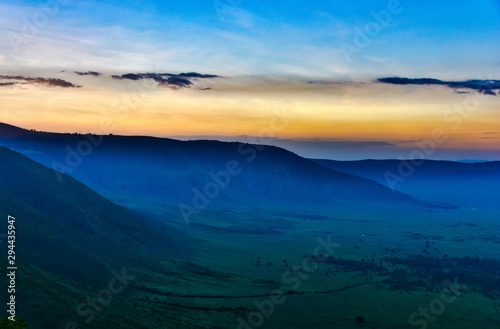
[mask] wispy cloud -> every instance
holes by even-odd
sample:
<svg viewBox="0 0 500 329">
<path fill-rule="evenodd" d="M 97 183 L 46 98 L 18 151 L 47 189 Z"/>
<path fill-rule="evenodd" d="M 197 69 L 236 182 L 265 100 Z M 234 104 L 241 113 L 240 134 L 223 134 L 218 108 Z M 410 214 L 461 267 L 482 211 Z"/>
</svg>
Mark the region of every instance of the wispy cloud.
<svg viewBox="0 0 500 329">
<path fill-rule="evenodd" d="M 75 73 L 81 76 L 89 75 L 97 77 L 102 75 L 101 74 L 101 73 L 93 71 L 83 72 L 79 72 L 75 71 Z"/>
<path fill-rule="evenodd" d="M 70 82 L 66 81 L 62 79 L 54 78 L 31 77 L 17 76 L 8 76 L 0 75 L 0 80 L 12 80 L 23 81 L 21 82 L 8 82 L 0 84 L 0 86 L 10 86 L 18 84 L 35 84 L 44 85 L 50 87 L 76 88 L 80 88 L 83 86 L 76 85 Z"/>
<path fill-rule="evenodd" d="M 500 90 L 500 80 L 477 80 L 455 81 L 445 81 L 437 79 L 429 78 L 412 78 L 389 77 L 385 78 L 381 78 L 376 80 L 377 82 L 384 83 L 399 85 L 439 85 L 448 87 L 454 89 L 461 94 L 465 92 L 457 89 L 470 89 L 482 93 L 486 95 L 491 95 L 495 96 L 497 95 L 494 90 Z"/>
<path fill-rule="evenodd" d="M 250 29 L 255 27 L 258 22 L 264 20 L 260 17 L 259 17 L 244 9 L 239 5 L 234 6 L 228 3 L 224 3 L 223 1 L 217 0 L 214 3 L 214 8 L 218 15 L 218 17 L 221 21 L 229 23 L 234 24 L 239 27 L 246 29 Z"/>
<path fill-rule="evenodd" d="M 121 75 L 113 75 L 112 78 L 117 80 L 121 80 L 125 79 L 137 81 L 143 79 L 151 79 L 157 82 L 159 86 L 168 87 L 172 89 L 189 87 L 193 86 L 191 79 L 197 80 L 198 79 L 206 79 L 217 78 L 221 76 L 216 75 L 202 74 L 194 72 L 190 72 L 188 73 L 173 74 L 169 73 L 129 73 Z M 202 90 L 206 90 L 208 88 L 202 88 Z"/>
</svg>

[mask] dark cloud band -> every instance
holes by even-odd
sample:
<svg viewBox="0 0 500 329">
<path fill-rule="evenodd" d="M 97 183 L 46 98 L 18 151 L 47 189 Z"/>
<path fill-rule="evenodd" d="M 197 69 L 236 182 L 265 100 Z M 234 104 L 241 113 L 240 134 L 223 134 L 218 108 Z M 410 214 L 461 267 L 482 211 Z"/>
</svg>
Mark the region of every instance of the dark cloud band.
<svg viewBox="0 0 500 329">
<path fill-rule="evenodd" d="M 79 88 L 82 86 L 75 85 L 72 83 L 61 79 L 53 78 L 30 77 L 18 76 L 6 76 L 0 75 L 0 79 L 7 80 L 18 80 L 24 82 L 9 82 L 0 84 L 0 86 L 10 86 L 18 84 L 24 84 L 28 83 L 33 84 L 39 84 L 52 87 L 51 86 L 67 88 Z"/>
<path fill-rule="evenodd" d="M 440 85 L 448 87 L 454 89 L 468 89 L 476 91 L 482 93 L 486 95 L 490 95 L 497 96 L 495 90 L 500 90 L 500 80 L 477 80 L 455 81 L 445 81 L 437 79 L 427 78 L 411 78 L 389 77 L 381 78 L 376 80 L 377 82 L 384 83 L 400 85 Z M 457 91 L 460 93 L 465 93 L 462 91 Z"/>
<path fill-rule="evenodd" d="M 169 73 L 130 73 L 119 76 L 120 75 L 113 75 L 112 78 L 120 80 L 125 79 L 131 80 L 152 79 L 156 81 L 159 85 L 164 86 L 189 87 L 194 84 L 189 79 L 205 79 L 216 78 L 220 76 L 214 75 L 202 74 L 194 72 L 190 72 L 188 73 L 173 74 Z"/>
<path fill-rule="evenodd" d="M 102 75 L 101 74 L 101 73 L 93 71 L 83 72 L 79 72 L 75 71 L 75 73 L 81 76 L 90 75 L 97 77 Z"/>
</svg>

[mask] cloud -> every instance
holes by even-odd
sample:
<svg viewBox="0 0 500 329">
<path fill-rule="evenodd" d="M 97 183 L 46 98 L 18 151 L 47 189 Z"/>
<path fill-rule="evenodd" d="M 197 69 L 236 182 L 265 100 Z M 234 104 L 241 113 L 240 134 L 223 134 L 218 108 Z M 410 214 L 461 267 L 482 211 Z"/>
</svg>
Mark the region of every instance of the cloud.
<svg viewBox="0 0 500 329">
<path fill-rule="evenodd" d="M 217 78 L 221 76 L 216 75 L 202 74 L 194 72 L 190 72 L 188 73 L 173 74 L 169 73 L 136 73 L 138 74 L 131 73 L 120 75 L 112 75 L 113 79 L 121 80 L 125 79 L 137 81 L 143 79 L 152 79 L 156 81 L 160 86 L 178 88 L 189 87 L 193 85 L 190 79 L 196 80 L 199 79 L 206 79 Z M 199 90 L 207 90 L 211 88 L 202 88 Z"/>
<path fill-rule="evenodd" d="M 486 95 L 491 95 L 495 96 L 497 95 L 494 90 L 500 90 L 500 80 L 476 80 L 454 81 L 445 81 L 437 79 L 427 78 L 412 78 L 389 77 L 385 78 L 380 78 L 376 80 L 376 82 L 400 85 L 440 85 L 448 87 L 454 89 L 459 93 L 465 93 L 465 91 L 458 91 L 455 89 L 470 89 L 482 93 Z"/>
<path fill-rule="evenodd" d="M 341 85 L 345 84 L 345 82 L 335 81 L 324 80 L 318 81 L 311 81 L 313 80 L 306 82 L 309 84 L 326 85 Z"/>
<path fill-rule="evenodd" d="M 265 19 L 255 15 L 250 12 L 239 7 L 239 3 L 242 1 L 235 1 L 236 3 L 234 5 L 229 3 L 227 4 L 222 1 L 214 1 L 214 8 L 218 14 L 218 18 L 223 22 L 230 23 L 245 29 L 251 29 L 255 27 L 259 23 L 265 22 Z"/>
<path fill-rule="evenodd" d="M 9 86 L 21 84 L 37 84 L 44 85 L 50 87 L 76 88 L 80 88 L 82 86 L 76 85 L 72 83 L 61 79 L 53 78 L 32 77 L 16 76 L 6 76 L 0 75 L 0 79 L 9 80 L 19 80 L 24 82 L 9 82 L 0 84 L 0 86 Z"/>
<path fill-rule="evenodd" d="M 137 74 L 133 74 L 129 73 L 130 74 L 125 74 L 121 76 L 117 75 L 112 75 L 112 78 L 115 79 L 121 80 L 124 79 L 134 80 L 138 80 L 142 78 L 147 78 Z"/>
<path fill-rule="evenodd" d="M 101 73 L 92 71 L 84 72 L 79 72 L 75 71 L 74 73 L 75 73 L 81 76 L 89 75 L 96 76 L 96 77 L 101 76 Z"/>
<path fill-rule="evenodd" d="M 193 84 L 192 83 L 192 82 L 187 79 L 176 76 L 171 76 L 173 77 L 169 77 L 166 81 L 166 85 L 173 85 L 181 87 L 185 87 Z"/>
<path fill-rule="evenodd" d="M 187 73 L 181 73 L 176 76 L 190 78 L 217 78 L 221 76 L 216 75 L 202 74 L 194 72 L 191 72 Z M 171 75 L 174 76 L 176 75 Z"/>
</svg>

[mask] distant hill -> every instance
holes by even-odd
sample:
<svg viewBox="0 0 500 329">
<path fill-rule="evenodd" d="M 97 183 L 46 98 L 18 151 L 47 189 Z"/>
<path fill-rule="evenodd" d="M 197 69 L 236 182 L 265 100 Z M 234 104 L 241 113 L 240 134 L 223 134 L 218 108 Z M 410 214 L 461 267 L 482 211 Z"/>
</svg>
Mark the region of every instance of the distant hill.
<svg viewBox="0 0 500 329">
<path fill-rule="evenodd" d="M 395 189 L 427 201 L 451 203 L 470 208 L 479 207 L 500 207 L 500 161 L 469 163 L 446 161 L 425 160 L 421 166 L 413 166 L 413 169 L 405 169 L 400 160 L 373 160 L 353 161 L 315 160 L 313 161 L 328 168 L 342 172 L 367 178 L 389 186 L 392 179 Z M 394 174 L 403 179 L 394 178 Z M 404 175 L 399 174 L 401 169 Z"/>
<path fill-rule="evenodd" d="M 391 208 L 397 204 L 419 206 L 425 205 L 405 194 L 393 191 L 373 181 L 332 170 L 278 147 L 211 141 L 181 141 L 163 138 L 132 136 L 104 136 L 48 133 L 30 131 L 7 125 L 0 125 L 0 144 L 16 150 L 47 166 L 60 169 L 115 202 L 140 209 L 177 209 L 179 203 L 194 208 L 193 200 L 199 191 L 209 202 L 208 206 L 220 209 L 231 209 L 239 207 L 252 207 L 256 209 L 334 209 L 338 207 L 358 208 L 383 207 Z M 226 175 L 229 165 L 235 175 Z M 213 186 L 219 176 L 219 189 Z M 228 176 L 231 180 L 224 188 L 225 182 Z M 97 145 L 90 145 L 92 140 Z"/>
</svg>

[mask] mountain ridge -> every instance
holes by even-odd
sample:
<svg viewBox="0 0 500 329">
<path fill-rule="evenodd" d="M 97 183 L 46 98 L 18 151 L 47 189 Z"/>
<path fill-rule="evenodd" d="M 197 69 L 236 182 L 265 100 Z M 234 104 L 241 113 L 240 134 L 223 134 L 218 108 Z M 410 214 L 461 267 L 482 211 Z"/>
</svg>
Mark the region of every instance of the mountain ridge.
<svg viewBox="0 0 500 329">
<path fill-rule="evenodd" d="M 171 208 L 181 204 L 193 207 L 196 190 L 202 192 L 214 184 L 214 176 L 221 175 L 227 177 L 227 165 L 231 164 L 237 167 L 238 174 L 229 175 L 230 182 L 225 186 L 219 186 L 216 197 L 207 198 L 210 207 L 222 209 L 238 207 L 257 207 L 270 209 L 311 208 L 331 209 L 337 207 L 370 207 L 402 203 L 418 207 L 431 206 L 402 193 L 391 190 L 374 181 L 329 169 L 284 149 L 273 146 L 254 145 L 236 142 L 202 141 L 185 141 L 143 136 L 92 135 L 66 134 L 26 131 L 13 126 L 0 126 L 0 144 L 12 148 L 49 167 L 56 164 L 70 175 L 104 196 L 119 204 L 142 208 L 164 207 L 167 203 Z M 89 140 L 100 141 L 86 154 L 77 155 L 81 142 L 91 146 Z M 78 164 L 72 167 L 67 154 L 80 159 Z"/>
</svg>

